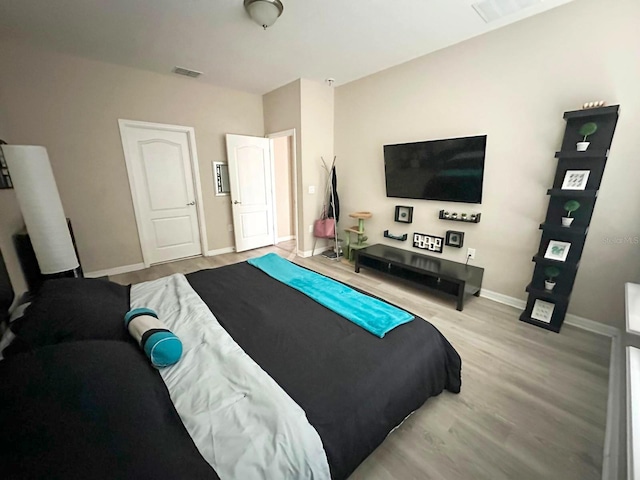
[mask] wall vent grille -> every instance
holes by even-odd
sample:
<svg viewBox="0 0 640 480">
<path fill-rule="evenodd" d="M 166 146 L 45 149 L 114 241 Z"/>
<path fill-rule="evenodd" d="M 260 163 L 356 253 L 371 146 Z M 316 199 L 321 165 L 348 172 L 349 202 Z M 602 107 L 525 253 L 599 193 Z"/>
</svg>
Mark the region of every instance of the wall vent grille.
<svg viewBox="0 0 640 480">
<path fill-rule="evenodd" d="M 499 19 L 515 13 L 526 8 L 542 3 L 543 0 L 484 0 L 471 5 L 478 14 L 486 23 L 490 23 Z"/>
</svg>

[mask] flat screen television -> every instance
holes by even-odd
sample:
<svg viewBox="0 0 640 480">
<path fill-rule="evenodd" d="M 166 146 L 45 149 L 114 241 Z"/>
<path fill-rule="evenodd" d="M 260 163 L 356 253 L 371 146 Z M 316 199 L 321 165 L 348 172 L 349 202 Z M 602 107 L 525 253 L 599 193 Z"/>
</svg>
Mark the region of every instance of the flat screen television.
<svg viewBox="0 0 640 480">
<path fill-rule="evenodd" d="M 391 197 L 473 203 L 481 203 L 486 143 L 487 135 L 479 136 L 437 140 L 384 146 L 385 179 L 387 196 Z"/>
</svg>

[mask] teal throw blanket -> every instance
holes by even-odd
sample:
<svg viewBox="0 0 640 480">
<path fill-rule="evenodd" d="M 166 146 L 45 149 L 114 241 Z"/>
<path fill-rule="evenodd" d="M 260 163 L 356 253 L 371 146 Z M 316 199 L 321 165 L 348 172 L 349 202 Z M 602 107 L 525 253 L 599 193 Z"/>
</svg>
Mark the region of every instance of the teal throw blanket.
<svg viewBox="0 0 640 480">
<path fill-rule="evenodd" d="M 260 257 L 249 259 L 248 263 L 261 270 L 273 278 L 303 293 L 319 303 L 379 337 L 383 338 L 385 334 L 398 326 L 409 322 L 414 319 L 413 315 L 389 304 L 356 291 L 341 283 L 296 265 L 273 253 Z"/>
</svg>

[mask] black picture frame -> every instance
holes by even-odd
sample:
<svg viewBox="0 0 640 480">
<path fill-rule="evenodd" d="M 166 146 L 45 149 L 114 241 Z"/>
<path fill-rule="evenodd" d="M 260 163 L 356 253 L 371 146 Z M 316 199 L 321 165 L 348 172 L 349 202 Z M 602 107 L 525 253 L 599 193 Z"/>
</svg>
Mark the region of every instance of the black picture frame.
<svg viewBox="0 0 640 480">
<path fill-rule="evenodd" d="M 413 234 L 413 247 L 429 251 L 435 253 L 442 253 L 444 244 L 444 238 L 438 236 L 426 234 L 418 233 L 417 232 Z"/>
<path fill-rule="evenodd" d="M 462 248 L 464 243 L 464 232 L 450 230 L 446 232 L 445 241 L 446 246 L 458 248 Z"/>
<path fill-rule="evenodd" d="M 402 223 L 412 223 L 413 207 L 409 206 L 395 206 L 395 216 L 394 221 Z"/>
</svg>

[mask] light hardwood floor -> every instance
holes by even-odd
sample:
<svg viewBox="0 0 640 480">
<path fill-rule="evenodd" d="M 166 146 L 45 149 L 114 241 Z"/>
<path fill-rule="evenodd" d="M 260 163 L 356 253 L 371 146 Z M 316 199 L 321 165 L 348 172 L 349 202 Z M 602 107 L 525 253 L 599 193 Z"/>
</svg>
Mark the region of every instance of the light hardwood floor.
<svg viewBox="0 0 640 480">
<path fill-rule="evenodd" d="M 566 325 L 559 335 L 518 321 L 519 310 L 482 298 L 470 298 L 462 312 L 455 311 L 455 299 L 443 298 L 383 277 L 364 268 L 356 275 L 351 266 L 319 256 L 306 259 L 280 248 L 271 247 L 238 254 L 228 254 L 207 258 L 200 257 L 151 267 L 145 270 L 111 277 L 113 281 L 125 284 L 149 280 L 175 273 L 187 273 L 206 268 L 214 268 L 273 251 L 304 266 L 369 292 L 413 312 L 432 323 L 446 336 L 462 357 L 462 392 L 456 396 L 447 392 L 429 400 L 388 437 L 385 441 L 349 478 L 358 480 L 415 479 L 454 480 L 503 479 L 516 480 L 539 479 L 578 480 L 600 479 L 606 415 L 610 342 L 608 338 Z"/>
</svg>

